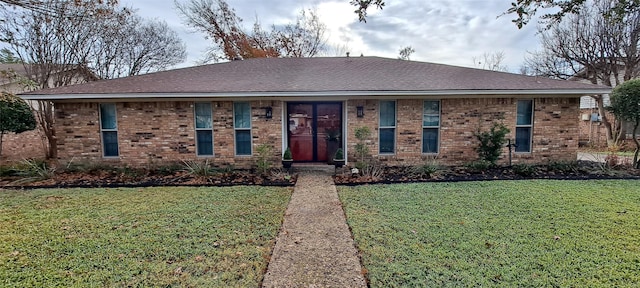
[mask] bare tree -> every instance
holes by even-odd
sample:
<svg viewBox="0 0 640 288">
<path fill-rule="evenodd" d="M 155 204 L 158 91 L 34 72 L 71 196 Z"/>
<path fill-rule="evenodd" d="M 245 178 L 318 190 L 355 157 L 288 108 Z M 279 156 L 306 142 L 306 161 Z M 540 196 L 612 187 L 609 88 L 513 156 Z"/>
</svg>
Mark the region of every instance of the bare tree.
<svg viewBox="0 0 640 288">
<path fill-rule="evenodd" d="M 93 19 L 106 16 L 108 13 L 93 14 L 89 13 L 84 14 L 79 12 L 80 7 L 68 1 L 53 1 L 45 3 L 38 3 L 40 9 L 21 9 L 2 7 L 2 18 L 5 19 L 0 26 L 0 33 L 3 39 L 25 64 L 25 68 L 28 77 L 38 84 L 38 88 L 56 87 L 70 84 L 76 79 L 83 78 L 77 71 L 86 71 L 83 65 L 89 61 L 91 55 L 89 47 L 94 43 L 96 31 Z M 48 101 L 39 101 L 34 108 L 37 119 L 49 143 L 47 158 L 56 158 L 56 142 L 53 112 L 53 104 Z M 92 8 L 114 11 L 112 6 L 99 5 Z M 76 17 L 65 17 L 72 14 Z"/>
<path fill-rule="evenodd" d="M 295 24 L 287 24 L 280 31 L 274 26 L 272 29 L 276 36 L 278 45 L 281 51 L 281 56 L 290 57 L 311 57 L 316 55 L 325 49 L 326 38 L 324 34 L 326 30 L 326 25 L 321 22 L 316 12 L 312 10 L 306 11 L 302 10 L 296 20 Z"/>
<path fill-rule="evenodd" d="M 636 10 L 620 16 L 622 21 L 605 16 L 619 3 L 613 0 L 594 0 L 594 5 L 583 5 L 576 14 L 569 15 L 557 24 L 552 25 L 549 29 L 541 30 L 541 38 L 542 50 L 533 53 L 525 59 L 526 65 L 537 75 L 561 79 L 582 78 L 594 83 L 613 87 L 623 82 L 638 76 L 640 65 L 640 53 L 638 49 L 640 42 L 640 11 Z M 592 95 L 597 104 L 599 113 L 602 118 L 602 122 L 606 129 L 607 141 L 610 146 L 615 145 L 620 139 L 622 135 L 618 131 L 619 123 L 611 123 L 605 112 L 603 95 Z"/>
<path fill-rule="evenodd" d="M 178 40 L 176 35 L 167 34 L 166 24 L 142 23 L 129 9 L 117 7 L 117 1 L 87 1 L 53 0 L 51 1 L 37 1 L 38 9 L 25 9 L 4 6 L 0 6 L 0 14 L 4 20 L 0 22 L 0 37 L 24 64 L 28 77 L 35 82 L 40 89 L 63 86 L 96 79 L 98 75 L 105 78 L 133 75 L 144 72 L 164 69 L 169 65 L 181 62 L 185 53 L 184 45 L 174 45 Z M 53 103 L 46 101 L 40 101 L 34 107 L 36 116 L 48 141 L 47 158 L 56 158 L 56 142 Z"/>
<path fill-rule="evenodd" d="M 79 17 L 83 16 L 80 12 L 89 12 L 93 15 L 102 14 L 108 14 L 112 12 L 111 7 L 117 6 L 119 0 L 37 0 L 0 0 L 0 5 L 4 9 L 9 8 L 27 10 L 52 17 Z M 72 5 L 78 8 L 83 8 L 80 10 L 71 10 L 62 8 L 65 5 L 51 5 L 53 2 L 59 3 L 63 2 L 67 5 Z M 11 15 L 4 14 L 0 20 L 0 21 L 4 21 L 4 19 L 11 19 Z"/>
<path fill-rule="evenodd" d="M 398 59 L 405 60 L 410 60 L 410 57 L 415 51 L 411 46 L 407 46 L 399 50 L 399 55 Z"/>
<path fill-rule="evenodd" d="M 502 51 L 497 51 L 492 53 L 485 52 L 482 56 L 472 58 L 473 64 L 477 68 L 486 70 L 508 72 L 508 67 L 502 63 L 505 59 L 505 53 Z"/>
<path fill-rule="evenodd" d="M 302 11 L 295 23 L 286 25 L 280 29 L 273 25 L 270 31 L 264 30 L 257 19 L 251 30 L 247 30 L 242 27 L 242 19 L 236 15 L 234 9 L 230 7 L 225 0 L 191 0 L 186 3 L 175 1 L 175 5 L 182 15 L 185 23 L 198 31 L 205 33 L 214 42 L 214 46 L 208 51 L 206 57 L 207 61 L 219 61 L 223 59 L 231 60 L 238 59 L 274 57 L 313 57 L 325 49 L 326 38 L 324 34 L 327 27 L 319 21 L 317 14 L 313 11 Z"/>
<path fill-rule="evenodd" d="M 109 31 L 101 36 L 94 47 L 94 62 L 88 64 L 98 77 L 102 79 L 109 79 L 142 74 L 164 70 L 179 63 L 183 62 L 186 57 L 186 47 L 175 31 L 171 30 L 164 21 L 153 20 L 147 21 L 134 14 L 126 17 L 111 19 L 104 21 L 102 31 Z"/>
</svg>

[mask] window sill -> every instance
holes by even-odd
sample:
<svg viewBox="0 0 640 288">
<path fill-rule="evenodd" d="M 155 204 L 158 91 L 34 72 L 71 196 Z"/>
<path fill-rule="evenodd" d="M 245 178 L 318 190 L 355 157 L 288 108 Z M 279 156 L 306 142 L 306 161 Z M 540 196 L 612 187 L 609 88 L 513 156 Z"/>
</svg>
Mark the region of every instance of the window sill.
<svg viewBox="0 0 640 288">
<path fill-rule="evenodd" d="M 216 156 L 214 155 L 196 155 L 197 158 L 213 158 Z"/>
</svg>

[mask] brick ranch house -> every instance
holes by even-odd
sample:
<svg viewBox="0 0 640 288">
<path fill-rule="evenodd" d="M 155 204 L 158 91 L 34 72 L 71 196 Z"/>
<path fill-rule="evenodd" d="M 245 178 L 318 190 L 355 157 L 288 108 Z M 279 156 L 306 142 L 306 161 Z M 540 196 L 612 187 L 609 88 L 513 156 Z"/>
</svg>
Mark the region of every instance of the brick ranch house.
<svg viewBox="0 0 640 288">
<path fill-rule="evenodd" d="M 334 57 L 330 58 L 285 58 L 253 59 L 193 67 L 25 93 L 21 97 L 32 100 L 47 99 L 55 102 L 59 161 L 103 161 L 126 165 L 144 165 L 150 162 L 208 159 L 217 165 L 249 166 L 254 164 L 257 147 L 263 144 L 274 146 L 274 161 L 289 146 L 296 162 L 325 162 L 329 159 L 327 135 L 339 135 L 339 145 L 344 147 L 346 154 L 353 160 L 356 142 L 355 129 L 362 126 L 371 127 L 372 135 L 366 143 L 374 157 L 390 165 L 415 164 L 435 156 L 442 164 L 457 165 L 477 159 L 475 131 L 489 129 L 493 121 L 502 121 L 512 132 L 507 136 L 518 144 L 514 156 L 514 162 L 540 162 L 550 160 L 575 160 L 578 146 L 578 124 L 576 120 L 580 96 L 609 93 L 609 87 L 437 64 L 375 57 Z"/>
</svg>

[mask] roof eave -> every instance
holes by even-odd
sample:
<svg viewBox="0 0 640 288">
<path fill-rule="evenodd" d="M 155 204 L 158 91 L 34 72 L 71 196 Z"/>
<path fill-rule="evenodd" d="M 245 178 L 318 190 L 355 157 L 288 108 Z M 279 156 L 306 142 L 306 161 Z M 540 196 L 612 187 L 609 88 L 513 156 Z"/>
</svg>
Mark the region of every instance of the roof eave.
<svg viewBox="0 0 640 288">
<path fill-rule="evenodd" d="M 192 98 L 243 98 L 264 97 L 277 98 L 304 97 L 342 97 L 347 98 L 353 96 L 365 96 L 388 97 L 394 96 L 401 97 L 450 96 L 470 97 L 477 96 L 487 97 L 492 95 L 497 97 L 507 95 L 511 96 L 522 95 L 554 95 L 559 96 L 563 95 L 568 97 L 592 95 L 606 94 L 611 92 L 611 89 L 606 88 L 604 89 L 539 89 L 527 90 L 523 89 L 499 90 L 436 90 L 414 91 L 321 91 L 307 92 L 303 91 L 285 92 L 227 92 L 205 93 L 136 93 L 114 94 L 24 94 L 19 96 L 26 100 L 69 100 L 82 99 L 86 100 L 111 99 L 161 99 L 165 98 L 169 99 Z"/>
</svg>

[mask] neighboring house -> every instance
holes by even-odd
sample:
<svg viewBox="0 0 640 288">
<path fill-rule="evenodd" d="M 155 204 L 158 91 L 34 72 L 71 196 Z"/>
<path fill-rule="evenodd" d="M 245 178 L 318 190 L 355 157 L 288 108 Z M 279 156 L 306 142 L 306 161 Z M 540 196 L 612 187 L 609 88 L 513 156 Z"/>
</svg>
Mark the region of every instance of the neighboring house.
<svg viewBox="0 0 640 288">
<path fill-rule="evenodd" d="M 24 132 L 19 134 L 12 133 L 4 135 L 2 144 L 3 148 L 0 156 L 0 160 L 6 160 L 13 161 L 28 158 L 45 158 L 46 154 L 46 138 L 39 125 L 36 130 Z M 33 85 L 29 82 L 28 78 L 34 78 L 33 75 L 29 75 L 23 63 L 0 63 L 0 90 L 15 94 L 23 93 L 30 90 Z M 72 78 L 72 84 L 84 83 L 97 80 L 96 76 L 85 68 L 81 69 L 71 65 L 63 71 L 55 72 L 53 77 L 49 78 L 49 85 L 53 87 L 55 80 L 55 74 L 61 73 Z M 31 102 L 32 107 L 37 107 L 37 103 Z"/>
<path fill-rule="evenodd" d="M 578 123 L 574 120 L 579 108 L 579 98 L 585 95 L 609 93 L 611 88 L 602 86 L 445 65 L 374 57 L 339 57 L 333 58 L 280 58 L 254 59 L 186 68 L 26 93 L 20 96 L 30 100 L 47 99 L 55 102 L 58 154 L 61 161 L 102 161 L 126 165 L 144 165 L 150 162 L 210 159 L 217 165 L 251 166 L 255 162 L 256 148 L 263 144 L 274 146 L 275 156 L 291 146 L 294 162 L 324 162 L 328 161 L 326 135 L 341 130 L 340 144 L 352 160 L 356 146 L 355 129 L 365 125 L 372 129 L 372 137 L 366 143 L 374 157 L 390 165 L 415 164 L 435 156 L 442 164 L 457 165 L 477 159 L 475 131 L 489 129 L 493 121 L 502 121 L 511 131 L 508 137 L 515 140 L 514 162 L 572 161 L 576 159 L 578 144 Z"/>
<path fill-rule="evenodd" d="M 581 144 L 586 144 L 598 147 L 606 147 L 607 145 L 606 127 L 601 123 L 601 119 L 596 100 L 590 96 L 582 96 L 580 100 L 579 122 L 580 140 Z M 632 139 L 633 133 L 633 123 L 625 121 L 621 125 L 621 133 L 625 133 L 623 139 Z M 580 71 L 573 76 L 568 80 L 584 83 L 591 83 L 584 71 Z M 612 75 L 611 79 L 611 83 L 622 83 L 625 71 L 622 67 L 617 80 Z M 609 94 L 603 94 L 603 102 L 605 107 L 610 106 L 610 101 Z M 607 118 L 612 124 L 615 120 L 615 116 L 611 112 L 607 112 Z M 602 81 L 598 81 L 602 86 Z"/>
</svg>

